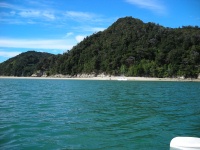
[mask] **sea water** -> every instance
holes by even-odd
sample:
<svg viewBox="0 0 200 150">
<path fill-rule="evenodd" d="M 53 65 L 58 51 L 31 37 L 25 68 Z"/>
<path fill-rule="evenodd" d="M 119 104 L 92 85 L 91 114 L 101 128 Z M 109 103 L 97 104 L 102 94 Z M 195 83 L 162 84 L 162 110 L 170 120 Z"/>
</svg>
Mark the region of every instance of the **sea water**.
<svg viewBox="0 0 200 150">
<path fill-rule="evenodd" d="M 59 150 L 72 149 L 112 149 L 132 149 L 144 149 L 160 150 L 169 149 L 171 139 L 177 136 L 189 136 L 200 137 L 200 82 L 178 82 L 128 81 L 124 82 L 114 81 L 61 80 L 6 79 L 0 79 L 0 149 L 23 149 L 33 150 L 38 149 L 44 150 L 55 149 Z"/>
</svg>

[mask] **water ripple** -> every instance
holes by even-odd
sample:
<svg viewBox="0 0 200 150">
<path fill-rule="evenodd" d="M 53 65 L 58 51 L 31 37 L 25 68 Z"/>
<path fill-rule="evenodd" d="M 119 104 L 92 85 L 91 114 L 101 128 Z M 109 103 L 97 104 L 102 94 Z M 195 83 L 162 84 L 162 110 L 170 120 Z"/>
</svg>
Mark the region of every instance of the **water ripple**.
<svg viewBox="0 0 200 150">
<path fill-rule="evenodd" d="M 200 108 L 199 110 L 200 103 L 199 99 L 200 95 L 200 83 L 186 82 L 127 82 L 105 81 L 46 80 L 22 80 L 0 79 L 0 148 L 3 149 L 169 149 L 169 143 L 172 138 L 176 136 L 200 136 Z"/>
</svg>

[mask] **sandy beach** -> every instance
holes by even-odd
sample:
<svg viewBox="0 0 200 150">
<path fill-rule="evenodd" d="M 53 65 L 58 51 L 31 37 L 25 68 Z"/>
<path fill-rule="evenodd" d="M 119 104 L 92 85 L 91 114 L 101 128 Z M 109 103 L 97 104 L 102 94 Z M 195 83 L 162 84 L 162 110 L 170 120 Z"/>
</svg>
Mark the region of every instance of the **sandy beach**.
<svg viewBox="0 0 200 150">
<path fill-rule="evenodd" d="M 70 78 L 64 77 L 22 77 L 6 76 L 0 76 L 0 79 L 46 79 L 63 80 L 116 80 L 116 81 L 120 79 L 120 76 L 114 76 L 108 77 L 110 76 L 100 77 L 89 77 L 85 78 L 81 77 L 74 77 Z M 187 79 L 179 78 L 161 78 L 145 77 L 123 77 L 128 80 L 125 81 L 188 81 L 188 82 L 192 81 L 196 82 L 200 82 L 200 79 L 196 79 L 186 78 Z"/>
</svg>

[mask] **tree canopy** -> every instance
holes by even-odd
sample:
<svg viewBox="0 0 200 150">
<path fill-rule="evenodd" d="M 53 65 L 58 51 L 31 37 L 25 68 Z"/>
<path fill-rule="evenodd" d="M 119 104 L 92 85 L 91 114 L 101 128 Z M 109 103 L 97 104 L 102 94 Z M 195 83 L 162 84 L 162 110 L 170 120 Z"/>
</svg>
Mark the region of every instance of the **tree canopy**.
<svg viewBox="0 0 200 150">
<path fill-rule="evenodd" d="M 39 67 L 39 69 L 43 69 L 43 66 L 39 66 L 42 61 L 43 63 L 46 58 L 51 59 L 55 56 L 53 54 L 37 52 L 33 51 L 29 51 L 24 53 L 23 53 L 6 61 L 0 64 L 0 75 L 9 76 L 31 76 Z"/>
<path fill-rule="evenodd" d="M 167 28 L 157 24 L 149 22 L 144 24 L 141 20 L 129 17 L 119 19 L 104 31 L 96 33 L 86 38 L 81 42 L 75 46 L 69 51 L 61 55 L 44 57 L 38 61 L 37 66 L 31 69 L 47 71 L 48 75 L 61 74 L 75 76 L 78 74 L 92 74 L 90 73 L 98 74 L 103 73 L 113 75 L 118 75 L 122 74 L 122 67 L 126 76 L 164 77 L 175 77 L 180 76 L 196 78 L 200 72 L 200 27 L 185 26 L 181 28 Z M 6 75 L 25 75 L 21 72 L 16 74 L 16 69 L 6 69 L 2 62 L 0 69 L 4 68 L 0 73 Z M 20 69 L 20 66 L 16 67 Z M 26 74 L 29 75 L 32 73 Z"/>
</svg>

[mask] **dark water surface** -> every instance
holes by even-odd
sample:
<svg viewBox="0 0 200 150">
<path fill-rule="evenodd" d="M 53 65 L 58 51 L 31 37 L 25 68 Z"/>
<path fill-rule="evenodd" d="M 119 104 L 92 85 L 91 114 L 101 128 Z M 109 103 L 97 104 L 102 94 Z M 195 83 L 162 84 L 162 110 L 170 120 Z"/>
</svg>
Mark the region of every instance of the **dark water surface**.
<svg viewBox="0 0 200 150">
<path fill-rule="evenodd" d="M 60 150 L 69 149 L 123 149 L 169 149 L 170 140 L 174 137 L 179 136 L 193 136 L 200 137 L 200 82 L 142 82 L 130 81 L 126 82 L 112 81 L 52 80 L 11 79 L 0 79 L 0 149 L 26 149 L 30 150 L 41 149 L 56 149 Z"/>
</svg>

